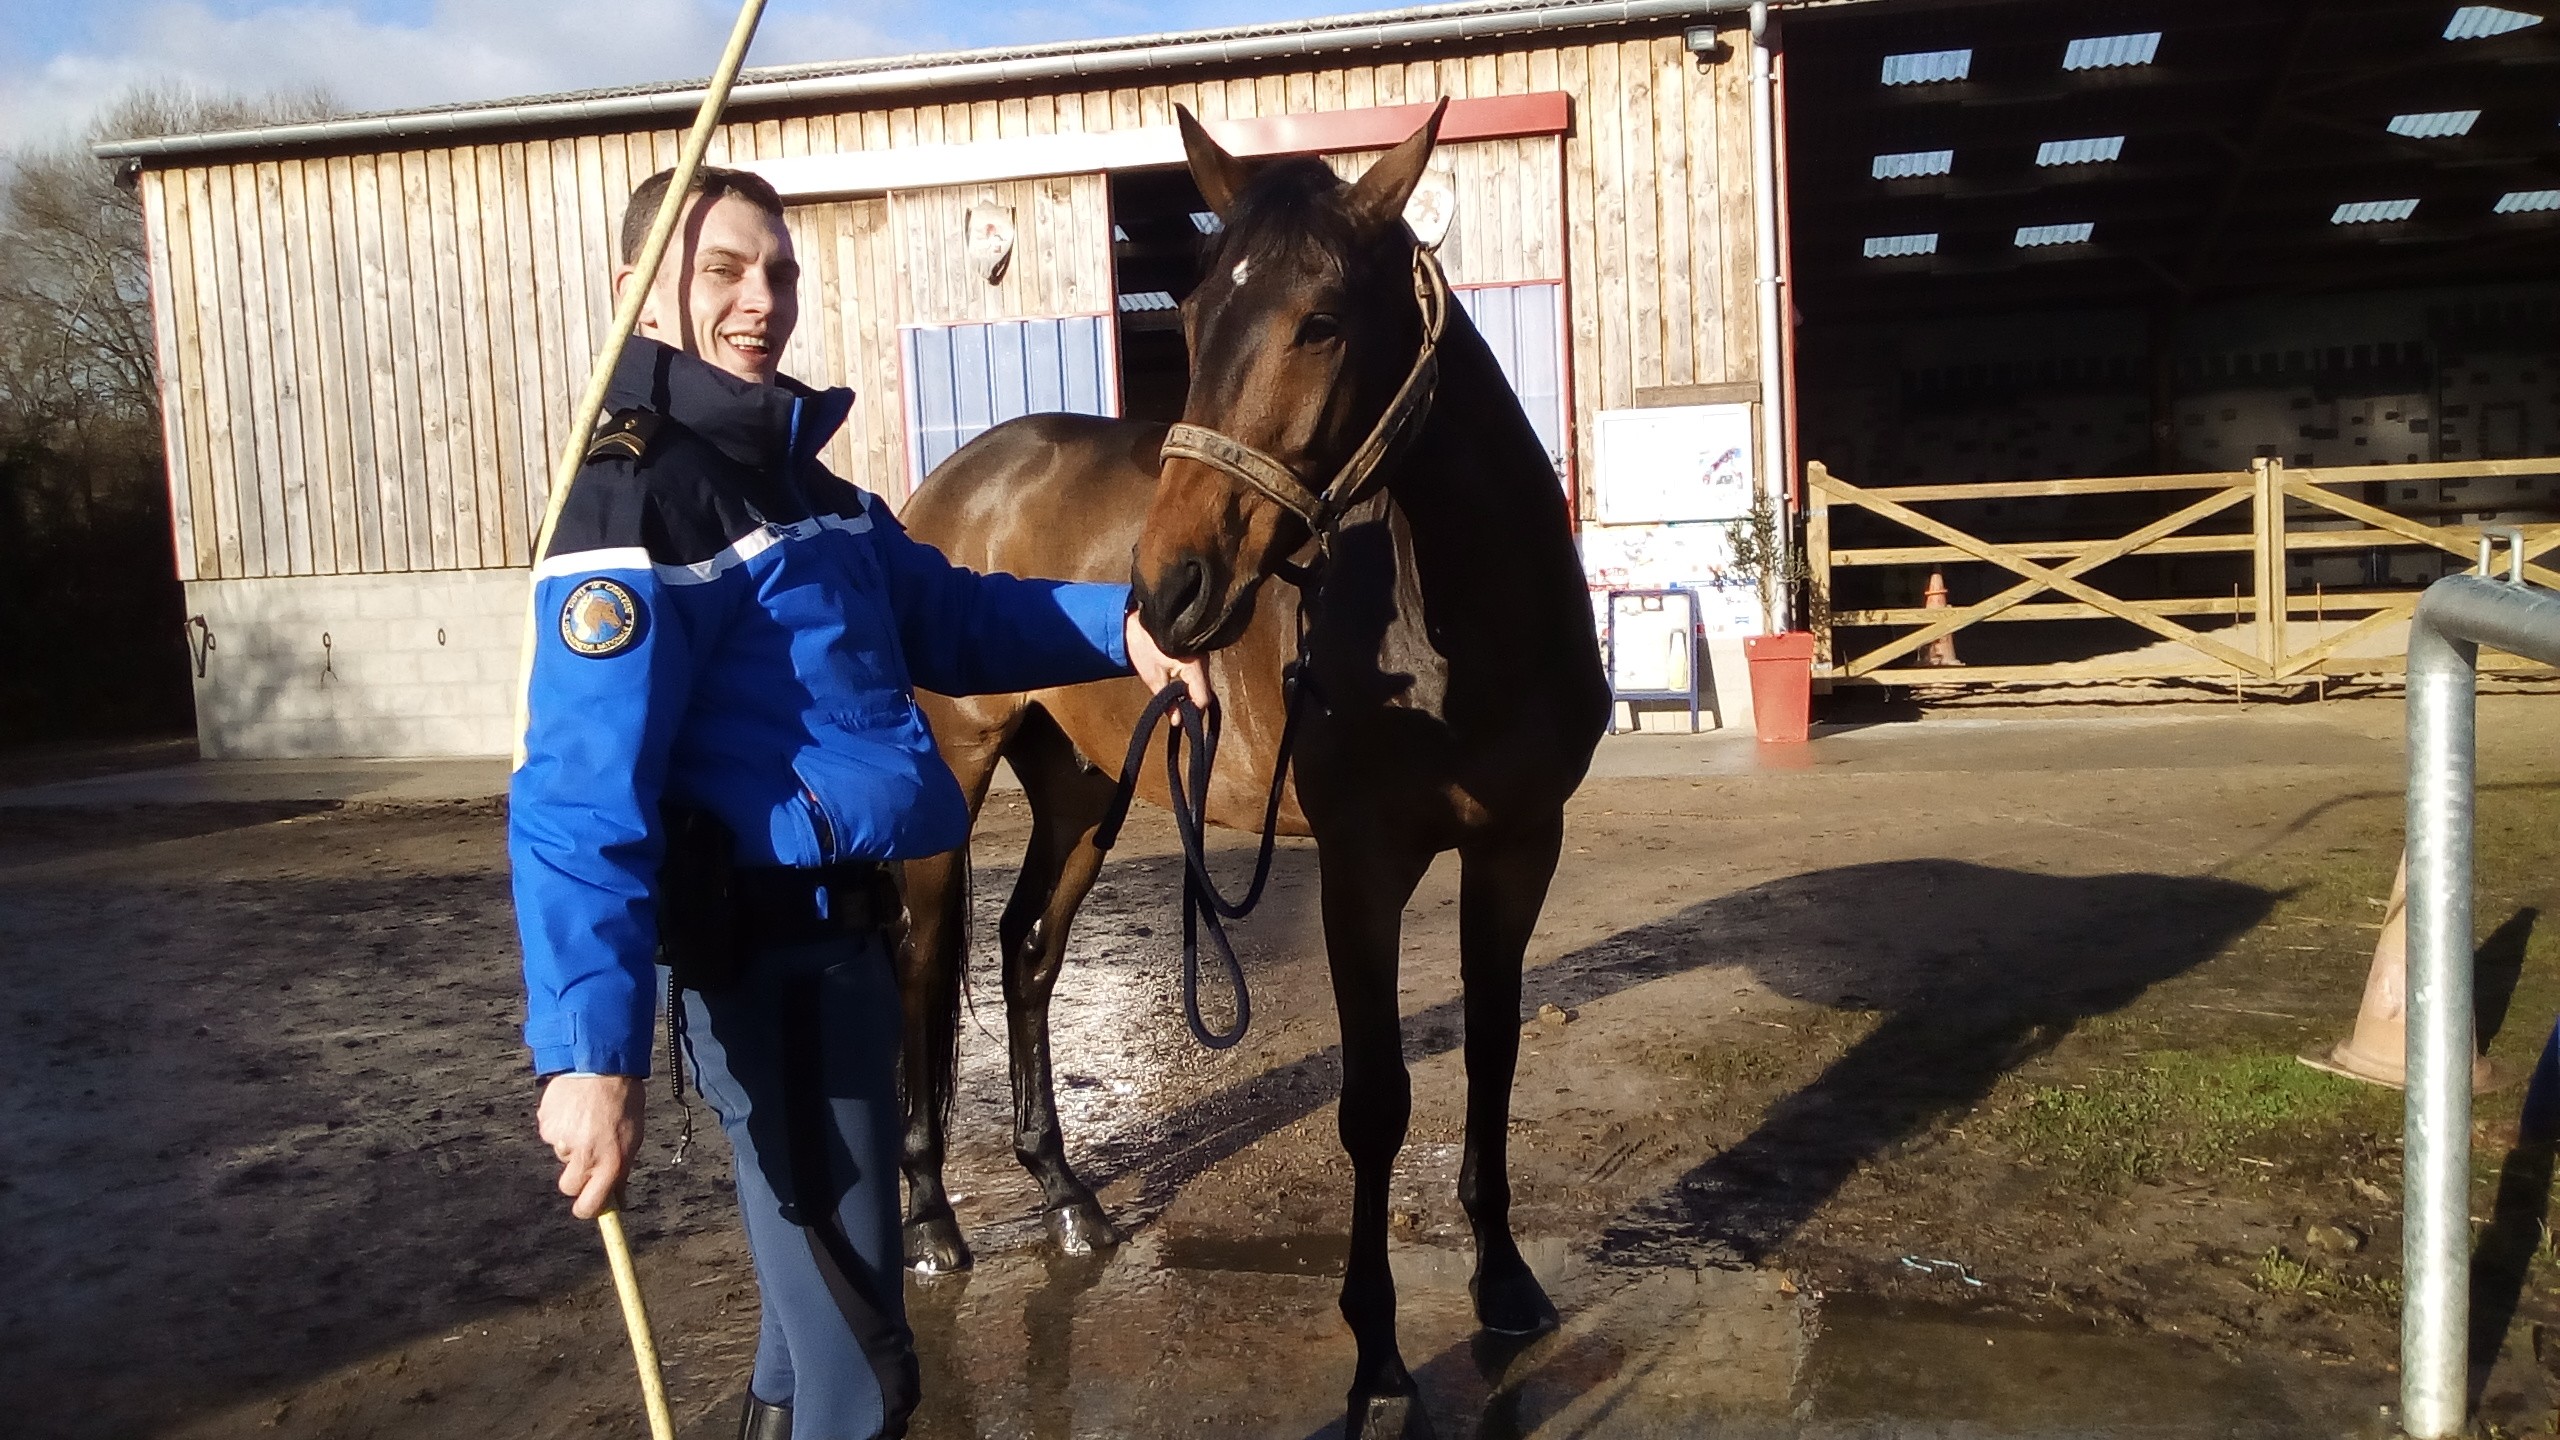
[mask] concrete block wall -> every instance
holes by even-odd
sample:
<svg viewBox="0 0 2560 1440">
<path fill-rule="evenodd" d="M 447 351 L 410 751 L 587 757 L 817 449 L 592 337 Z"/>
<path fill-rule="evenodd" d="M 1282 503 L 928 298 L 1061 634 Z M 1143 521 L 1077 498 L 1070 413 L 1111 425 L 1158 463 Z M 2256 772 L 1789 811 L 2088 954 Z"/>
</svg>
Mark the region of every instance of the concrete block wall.
<svg viewBox="0 0 2560 1440">
<path fill-rule="evenodd" d="M 395 757 L 504 754 L 514 746 L 511 730 L 529 571 L 501 570 L 203 581 L 186 586 L 190 615 L 201 616 L 213 640 L 195 689 L 201 750 L 209 758 Z M 191 635 L 201 648 L 205 631 L 191 624 Z"/>
</svg>

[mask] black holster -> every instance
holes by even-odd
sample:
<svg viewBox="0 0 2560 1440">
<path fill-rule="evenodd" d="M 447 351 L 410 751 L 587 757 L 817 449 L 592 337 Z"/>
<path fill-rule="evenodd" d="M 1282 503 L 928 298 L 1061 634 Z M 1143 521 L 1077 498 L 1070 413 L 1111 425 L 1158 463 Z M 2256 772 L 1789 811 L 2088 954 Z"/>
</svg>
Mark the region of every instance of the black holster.
<svg viewBox="0 0 2560 1440">
<path fill-rule="evenodd" d="M 670 969 L 677 988 L 708 992 L 726 989 L 742 975 L 750 952 L 739 892 L 735 834 L 707 809 L 670 803 L 661 810 L 667 842 L 657 881 L 659 961 Z"/>
</svg>

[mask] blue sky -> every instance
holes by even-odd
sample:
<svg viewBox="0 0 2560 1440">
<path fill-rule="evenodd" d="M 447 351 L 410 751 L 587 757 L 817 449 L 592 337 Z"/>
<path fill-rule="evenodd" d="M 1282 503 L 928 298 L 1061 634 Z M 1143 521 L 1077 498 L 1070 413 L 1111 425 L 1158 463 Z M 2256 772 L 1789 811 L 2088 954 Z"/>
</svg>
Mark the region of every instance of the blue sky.
<svg viewBox="0 0 2560 1440">
<path fill-rule="evenodd" d="M 391 108 L 700 75 L 708 70 L 736 13 L 732 0 L 0 0 L 0 148 L 67 138 L 119 95 L 138 85 L 171 85 L 242 94 L 320 88 L 351 110 Z M 914 0 L 822 3 L 818 0 L 770 0 L 750 63 L 781 63 L 1208 27 L 1376 8 L 1397 0 L 1001 0 L 973 5 Z"/>
</svg>

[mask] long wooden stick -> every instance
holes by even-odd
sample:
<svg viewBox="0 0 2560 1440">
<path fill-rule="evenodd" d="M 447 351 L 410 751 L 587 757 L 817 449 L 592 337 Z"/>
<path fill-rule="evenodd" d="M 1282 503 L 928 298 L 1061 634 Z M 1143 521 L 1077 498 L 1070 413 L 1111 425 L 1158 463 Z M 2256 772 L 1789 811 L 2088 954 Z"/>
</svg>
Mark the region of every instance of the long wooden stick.
<svg viewBox="0 0 2560 1440">
<path fill-rule="evenodd" d="M 632 1343 L 652 1440 L 675 1440 L 675 1431 L 661 1368 L 644 1299 L 638 1285 L 635 1265 L 618 1209 L 607 1209 L 597 1217 L 626 1326 Z"/>
<path fill-rule="evenodd" d="M 634 270 L 633 280 L 620 295 L 605 345 L 596 357 L 554 470 L 531 557 L 536 568 L 548 550 L 571 485 L 578 472 L 608 388 L 689 199 L 691 189 L 762 15 L 765 0 L 744 0 L 726 48 L 711 79 Z M 628 1241 L 617 1209 L 607 1209 L 597 1219 L 633 1351 L 652 1440 L 676 1440 L 659 1358 Z M 529 582 L 515 719 L 514 763 L 520 767 L 525 760 L 532 672 L 539 634 L 538 580 Z"/>
<path fill-rule="evenodd" d="M 662 260 L 686 208 L 690 192 L 764 9 L 764 0 L 744 0 L 723 56 L 711 79 L 645 243 L 635 263 L 633 279 L 619 298 L 605 344 L 596 358 L 553 471 L 531 558 L 537 571 L 549 547 L 571 485 L 578 472 L 623 349 L 634 332 Z M 536 604 L 529 593 L 521 656 L 512 763 L 519 768 L 524 763 L 533 662 L 540 631 Z"/>
</svg>

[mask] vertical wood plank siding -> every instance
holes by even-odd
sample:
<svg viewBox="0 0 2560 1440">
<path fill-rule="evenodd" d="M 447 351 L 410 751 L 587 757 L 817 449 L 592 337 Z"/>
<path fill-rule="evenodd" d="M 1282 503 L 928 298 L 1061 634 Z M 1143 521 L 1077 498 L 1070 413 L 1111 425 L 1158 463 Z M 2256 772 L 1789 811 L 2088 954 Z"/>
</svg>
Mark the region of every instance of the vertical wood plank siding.
<svg viewBox="0 0 2560 1440">
<path fill-rule="evenodd" d="M 669 129 L 486 140 L 439 148 L 209 162 L 150 171 L 143 190 L 178 566 L 187 580 L 526 565 L 558 432 L 610 317 L 610 274 L 628 187 L 674 160 L 681 131 Z M 1077 91 L 1022 90 L 981 99 L 730 122 L 714 137 L 714 162 L 1167 125 L 1177 104 L 1214 119 L 1561 90 L 1573 97 L 1567 135 L 1451 144 L 1435 166 L 1459 201 L 1446 258 L 1459 284 L 1564 282 L 1575 450 L 1586 453 L 1594 411 L 1633 404 L 1637 387 L 1755 380 L 1747 97 L 1740 59 L 1701 69 L 1671 30 L 1457 51 L 1346 56 L 1340 65 Z M 907 476 L 898 326 L 1113 312 L 1107 182 L 1088 174 L 794 205 L 788 218 L 804 267 L 801 324 L 785 360 L 793 374 L 858 390 L 858 407 L 825 460 L 857 482 L 899 498 Z M 978 282 L 961 247 L 967 207 L 982 201 L 1014 206 L 1018 247 L 1000 284 Z M 1333 157 L 1347 175 L 1375 160 L 1366 154 Z"/>
</svg>

